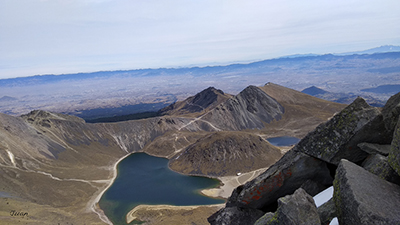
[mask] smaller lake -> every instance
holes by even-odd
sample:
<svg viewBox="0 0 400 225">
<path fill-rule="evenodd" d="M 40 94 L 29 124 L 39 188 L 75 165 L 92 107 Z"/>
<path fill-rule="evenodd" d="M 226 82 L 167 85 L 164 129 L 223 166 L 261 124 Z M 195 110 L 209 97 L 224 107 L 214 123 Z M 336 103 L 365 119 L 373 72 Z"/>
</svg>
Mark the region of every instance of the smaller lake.
<svg viewBox="0 0 400 225">
<path fill-rule="evenodd" d="M 168 159 L 150 156 L 144 153 L 134 153 L 121 161 L 117 167 L 118 173 L 117 177 L 112 185 L 103 195 L 99 203 L 101 208 L 110 220 L 115 224 L 126 224 L 126 214 L 135 207 L 141 204 L 158 205 L 162 204 L 182 206 L 195 205 L 204 205 L 225 203 L 225 200 L 210 198 L 200 194 L 201 190 L 218 186 L 219 180 L 202 177 L 188 176 L 177 173 L 168 168 Z"/>
<path fill-rule="evenodd" d="M 272 145 L 279 146 L 289 146 L 297 144 L 300 140 L 301 139 L 293 137 L 287 136 L 283 136 L 279 137 L 269 138 L 266 140 L 272 144 Z"/>
</svg>

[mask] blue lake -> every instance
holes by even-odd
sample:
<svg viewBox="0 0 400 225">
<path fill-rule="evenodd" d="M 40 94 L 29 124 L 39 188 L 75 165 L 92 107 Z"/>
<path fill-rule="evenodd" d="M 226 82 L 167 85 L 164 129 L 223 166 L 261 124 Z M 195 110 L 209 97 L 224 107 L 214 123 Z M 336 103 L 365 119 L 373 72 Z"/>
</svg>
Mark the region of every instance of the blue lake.
<svg viewBox="0 0 400 225">
<path fill-rule="evenodd" d="M 141 204 L 146 204 L 155 205 L 164 204 L 181 206 L 194 205 L 203 205 L 224 203 L 225 201 L 221 199 L 215 199 L 204 196 L 200 194 L 200 190 L 215 187 L 220 184 L 218 180 L 202 177 L 188 176 L 177 173 L 168 168 L 168 159 L 150 156 L 144 153 L 134 153 L 120 162 L 117 167 L 118 173 L 117 177 L 112 185 L 103 195 L 99 203 L 100 207 L 114 224 L 126 224 L 126 214 L 135 207 Z"/>
<path fill-rule="evenodd" d="M 272 144 L 272 145 L 279 146 L 289 146 L 297 144 L 300 140 L 301 139 L 293 137 L 287 136 L 283 136 L 279 137 L 269 138 L 266 140 Z"/>
</svg>

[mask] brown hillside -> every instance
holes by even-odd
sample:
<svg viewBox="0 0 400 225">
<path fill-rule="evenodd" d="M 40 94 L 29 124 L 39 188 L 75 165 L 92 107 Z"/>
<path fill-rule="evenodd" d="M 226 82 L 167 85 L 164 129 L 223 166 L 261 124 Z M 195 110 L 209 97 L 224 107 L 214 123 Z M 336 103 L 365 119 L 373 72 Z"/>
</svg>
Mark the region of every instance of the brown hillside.
<svg viewBox="0 0 400 225">
<path fill-rule="evenodd" d="M 276 136 L 289 135 L 301 138 L 305 136 L 308 132 L 312 130 L 321 123 L 326 121 L 336 113 L 341 111 L 347 105 L 328 101 L 311 96 L 292 89 L 287 88 L 273 83 L 268 83 L 260 89 L 273 98 L 283 106 L 285 110 L 281 120 L 269 124 L 263 132 L 269 136 Z"/>
<path fill-rule="evenodd" d="M 279 149 L 270 144 L 259 136 L 249 133 L 233 131 L 229 132 L 225 131 L 223 132 L 215 132 L 201 138 L 181 152 L 172 157 L 169 165 L 171 169 L 182 172 L 186 174 L 197 175 L 204 175 L 217 177 L 222 176 L 234 175 L 238 173 L 249 172 L 261 168 L 268 167 L 274 163 L 281 157 L 281 153 Z"/>
</svg>

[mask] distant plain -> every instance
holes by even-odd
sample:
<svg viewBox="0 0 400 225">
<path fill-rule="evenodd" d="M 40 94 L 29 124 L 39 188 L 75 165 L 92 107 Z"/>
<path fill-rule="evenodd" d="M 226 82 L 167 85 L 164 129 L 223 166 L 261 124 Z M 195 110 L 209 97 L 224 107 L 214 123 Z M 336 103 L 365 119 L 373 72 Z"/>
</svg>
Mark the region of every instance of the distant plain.
<svg viewBox="0 0 400 225">
<path fill-rule="evenodd" d="M 400 52 L 387 52 L 385 53 L 342 55 L 319 55 L 287 57 L 272 59 L 250 63 L 203 67 L 146 69 L 121 71 L 107 71 L 88 73 L 57 75 L 46 75 L 0 80 L 0 112 L 12 115 L 18 115 L 25 114 L 35 109 L 40 109 L 49 111 L 76 115 L 86 119 L 95 119 L 102 116 L 106 117 L 119 116 L 131 113 L 140 113 L 150 111 L 156 111 L 171 103 L 181 100 L 211 86 L 222 90 L 227 93 L 235 95 L 249 85 L 261 86 L 268 82 L 271 82 L 300 91 L 311 86 L 315 86 L 329 92 L 349 94 L 353 96 L 367 96 L 384 102 L 394 93 L 399 91 L 400 79 Z M 382 85 L 393 85 L 390 90 L 384 86 L 376 91 Z"/>
</svg>

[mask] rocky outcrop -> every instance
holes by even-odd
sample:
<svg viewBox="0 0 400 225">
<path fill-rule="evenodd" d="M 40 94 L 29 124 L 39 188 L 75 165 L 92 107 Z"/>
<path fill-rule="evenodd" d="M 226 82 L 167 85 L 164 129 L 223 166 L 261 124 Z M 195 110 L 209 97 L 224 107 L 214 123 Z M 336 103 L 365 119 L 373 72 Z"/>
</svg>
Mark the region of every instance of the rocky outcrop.
<svg viewBox="0 0 400 225">
<path fill-rule="evenodd" d="M 376 122 L 376 118 L 380 115 L 380 111 L 376 108 L 370 106 L 361 98 L 357 98 L 354 102 L 339 113 L 326 123 L 322 124 L 300 141 L 294 148 L 295 151 L 299 151 L 333 164 L 338 164 L 340 160 L 344 158 L 356 162 L 366 159 L 367 153 L 361 150 L 357 145 L 359 143 L 367 140 L 371 140 L 371 135 L 379 136 L 378 132 L 383 124 Z M 374 140 L 378 138 L 373 137 Z"/>
<path fill-rule="evenodd" d="M 399 119 L 400 111 L 400 92 L 390 98 L 389 99 L 385 105 L 382 111 L 384 125 L 387 130 L 389 135 L 392 135 L 395 129 L 397 123 Z"/>
<path fill-rule="evenodd" d="M 281 119 L 285 109 L 274 99 L 268 95 L 259 88 L 254 86 L 249 86 L 237 95 L 234 97 L 219 105 L 204 116 L 202 119 L 211 122 L 217 127 L 224 130 L 232 130 L 255 129 L 255 128 L 260 129 L 264 127 L 264 123 L 269 123 L 275 120 Z"/>
<path fill-rule="evenodd" d="M 247 208 L 234 207 L 230 207 L 230 208 L 225 209 L 218 214 L 214 214 L 210 217 L 208 218 L 208 222 L 212 225 L 219 225 L 223 224 L 230 225 L 235 225 L 252 224 L 258 220 L 264 213 L 263 211 L 255 209 Z"/>
<path fill-rule="evenodd" d="M 341 160 L 341 161 L 337 170 L 334 183 L 334 197 L 338 219 L 341 225 L 352 224 L 369 224 L 400 224 L 400 208 L 398 207 L 400 204 L 400 187 L 384 180 L 375 175 L 368 172 L 362 168 L 346 160 Z"/>
<path fill-rule="evenodd" d="M 313 224 L 317 225 L 321 224 L 319 216 L 313 198 L 302 189 L 296 190 L 293 195 L 289 195 L 278 199 L 278 208 L 274 215 L 271 218 L 271 214 L 269 213 L 264 217 L 262 217 L 253 224 L 256 225 L 309 225 Z"/>
<path fill-rule="evenodd" d="M 387 122 L 399 118 L 397 108 L 400 98 L 392 98 L 382 110 L 369 106 L 363 99 L 359 98 L 327 122 L 319 126 L 305 137 L 291 150 L 265 172 L 259 176 L 234 190 L 225 207 L 214 215 L 220 215 L 231 207 L 248 208 L 261 210 L 267 213 L 257 222 L 263 224 L 273 223 L 278 214 L 271 213 L 276 210 L 276 199 L 291 194 L 300 187 L 313 196 L 332 181 L 331 175 L 336 171 L 336 178 L 334 184 L 334 198 L 335 206 L 332 210 L 332 200 L 318 208 L 321 223 L 326 224 L 336 215 L 339 219 L 340 224 L 399 224 L 400 212 L 397 206 L 400 200 L 398 168 L 400 164 L 400 121 L 394 129 L 394 134 L 389 134 L 393 126 L 392 122 Z M 362 164 L 364 168 L 358 166 L 353 163 Z M 391 147 L 388 153 L 388 146 L 391 142 Z"/>
<path fill-rule="evenodd" d="M 309 180 L 318 185 L 308 185 L 303 187 L 309 194 L 314 195 L 330 186 L 331 186 L 333 178 L 330 176 L 330 172 L 326 163 L 317 159 L 295 151 L 289 151 L 276 163 L 265 172 L 246 184 L 235 189 L 228 201 L 225 207 L 239 206 L 239 207 L 259 209 L 267 211 L 276 209 L 276 202 L 278 198 L 291 194 Z M 316 190 L 316 186 L 321 188 Z M 310 186 L 310 190 L 306 189 Z"/>
<path fill-rule="evenodd" d="M 211 133 L 200 139 L 172 157 L 171 157 L 169 165 L 171 169 L 192 175 L 222 176 L 235 175 L 238 173 L 243 173 L 252 171 L 256 169 L 268 167 L 277 161 L 282 155 L 279 149 L 269 143 L 259 136 L 249 133 L 233 131 L 229 132 L 228 131 Z"/>
<path fill-rule="evenodd" d="M 391 149 L 388 157 L 390 166 L 396 171 L 399 176 L 400 174 L 400 120 L 399 118 L 397 125 L 396 130 L 395 128 L 393 140 L 391 145 Z"/>
</svg>

